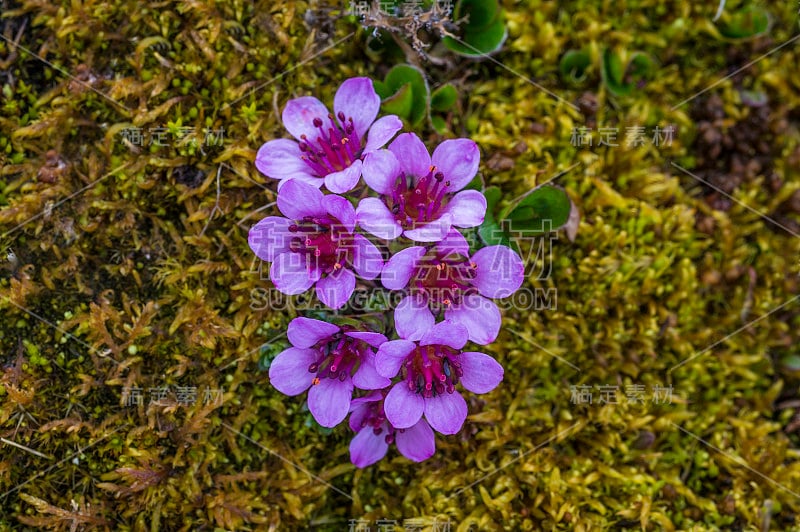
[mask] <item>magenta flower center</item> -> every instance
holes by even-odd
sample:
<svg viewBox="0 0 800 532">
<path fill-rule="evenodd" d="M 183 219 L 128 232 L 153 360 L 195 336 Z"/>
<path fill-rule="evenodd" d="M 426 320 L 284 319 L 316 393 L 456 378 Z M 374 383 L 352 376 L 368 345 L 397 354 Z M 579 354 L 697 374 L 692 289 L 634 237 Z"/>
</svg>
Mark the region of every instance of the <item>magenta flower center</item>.
<svg viewBox="0 0 800 532">
<path fill-rule="evenodd" d="M 382 400 L 371 403 L 367 406 L 368 411 L 361 422 L 361 428 L 371 427 L 371 429 L 376 436 L 385 431 L 386 435 L 384 439 L 387 444 L 391 444 L 395 438 L 394 434 L 396 430 L 387 420 L 384 409 L 384 401 Z"/>
<path fill-rule="evenodd" d="M 330 273 L 341 268 L 347 263 L 352 246 L 349 244 L 351 236 L 342 225 L 328 217 L 320 217 L 308 216 L 289 226 L 289 231 L 295 234 L 290 243 L 290 251 L 304 255 L 309 264 L 314 264 L 324 273 Z"/>
<path fill-rule="evenodd" d="M 422 261 L 411 281 L 412 290 L 426 294 L 430 302 L 448 307 L 453 304 L 459 304 L 465 294 L 475 291 L 471 284 L 476 275 L 477 264 L 460 255 L 451 254 L 446 257 L 430 257 Z"/>
<path fill-rule="evenodd" d="M 436 171 L 436 166 L 431 166 L 427 175 L 421 178 L 409 178 L 405 173 L 401 173 L 395 184 L 393 191 L 386 201 L 387 205 L 397 221 L 404 229 L 413 227 L 417 224 L 425 223 L 438 219 L 442 209 L 446 204 L 446 193 L 450 185 L 450 181 L 444 181 L 444 173 Z"/>
<path fill-rule="evenodd" d="M 320 361 L 309 364 L 308 371 L 317 375 L 312 381 L 312 385 L 317 385 L 325 378 L 344 380 L 355 373 L 359 366 L 362 353 L 365 347 L 362 341 L 338 333 L 332 337 L 317 344 L 317 348 L 322 357 Z"/>
<path fill-rule="evenodd" d="M 453 393 L 456 385 L 463 374 L 463 370 L 456 358 L 459 352 L 451 347 L 442 345 L 417 346 L 409 355 L 404 363 L 404 375 L 409 390 L 428 398 L 446 393 Z"/>
<path fill-rule="evenodd" d="M 322 118 L 313 118 L 313 125 L 318 131 L 317 139 L 310 139 L 305 135 L 301 135 L 300 148 L 302 153 L 301 157 L 317 176 L 323 177 L 330 173 L 341 171 L 349 167 L 360 156 L 362 149 L 361 139 L 356 131 L 352 117 L 347 118 L 341 111 L 338 115 L 339 123 L 335 120 L 333 115 L 329 114 L 330 125 L 326 128 Z"/>
</svg>

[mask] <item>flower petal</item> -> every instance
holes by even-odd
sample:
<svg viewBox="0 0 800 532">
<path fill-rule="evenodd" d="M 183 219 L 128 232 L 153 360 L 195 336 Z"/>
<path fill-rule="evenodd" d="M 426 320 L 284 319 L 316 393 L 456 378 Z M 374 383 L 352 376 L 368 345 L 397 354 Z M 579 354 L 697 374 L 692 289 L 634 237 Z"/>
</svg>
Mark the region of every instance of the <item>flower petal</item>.
<svg viewBox="0 0 800 532">
<path fill-rule="evenodd" d="M 409 390 L 404 380 L 394 385 L 387 395 L 384 401 L 384 409 L 387 419 L 395 428 L 402 429 L 408 428 L 413 426 L 421 419 L 425 406 L 425 402 L 421 395 Z"/>
<path fill-rule="evenodd" d="M 381 275 L 381 282 L 385 288 L 392 290 L 399 290 L 405 288 L 417 269 L 420 259 L 426 254 L 426 249 L 421 246 L 414 246 L 402 250 L 394 254 L 384 266 Z"/>
<path fill-rule="evenodd" d="M 452 223 L 452 219 L 450 214 L 445 212 L 437 219 L 423 225 L 404 231 L 403 235 L 412 240 L 420 242 L 438 242 L 445 238 L 451 229 Z"/>
<path fill-rule="evenodd" d="M 382 149 L 377 151 L 370 153 L 365 156 L 362 171 L 364 180 L 370 188 L 379 193 L 385 195 L 391 195 L 395 187 L 398 178 L 401 172 L 400 164 L 394 154 L 390 150 Z"/>
<path fill-rule="evenodd" d="M 269 370 L 270 383 L 279 391 L 285 395 L 294 396 L 303 392 L 311 386 L 314 375 L 308 371 L 308 367 L 317 361 L 319 355 L 316 350 L 291 347 L 279 353 L 271 363 Z"/>
<path fill-rule="evenodd" d="M 290 322 L 287 329 L 287 337 L 293 346 L 300 348 L 309 348 L 321 341 L 331 337 L 339 331 L 340 327 L 328 322 L 304 317 L 297 317 Z"/>
<path fill-rule="evenodd" d="M 501 323 L 500 311 L 493 302 L 477 294 L 465 295 L 460 304 L 452 306 L 445 311 L 445 318 L 459 323 L 465 326 L 469 333 L 469 340 L 484 346 L 494 341 L 498 335 Z"/>
<path fill-rule="evenodd" d="M 433 326 L 435 320 L 433 314 L 428 308 L 427 301 L 424 297 L 417 295 L 409 295 L 402 299 L 395 309 L 394 316 L 396 329 L 399 336 L 403 339 L 414 341 L 419 340 L 426 331 Z"/>
<path fill-rule="evenodd" d="M 339 221 L 347 232 L 351 233 L 355 230 L 356 217 L 355 210 L 349 200 L 341 196 L 331 194 L 324 196 L 322 202 L 326 212 Z"/>
<path fill-rule="evenodd" d="M 344 333 L 345 335 L 365 342 L 371 346 L 377 348 L 379 348 L 388 339 L 382 334 L 373 332 L 365 331 L 350 331 Z"/>
<path fill-rule="evenodd" d="M 458 358 L 463 370 L 463 375 L 460 380 L 464 388 L 474 393 L 480 394 L 487 393 L 496 388 L 503 379 L 504 369 L 495 359 L 488 355 L 480 352 L 463 352 Z"/>
<path fill-rule="evenodd" d="M 289 227 L 293 222 L 286 218 L 274 216 L 270 216 L 261 220 L 251 228 L 248 234 L 248 244 L 255 254 L 261 259 L 265 261 L 272 262 L 280 254 L 288 251 L 292 236 Z"/>
<path fill-rule="evenodd" d="M 468 413 L 466 402 L 457 390 L 453 393 L 446 393 L 425 399 L 425 405 L 424 409 L 425 417 L 433 429 L 443 434 L 448 435 L 456 434 L 461 428 Z"/>
<path fill-rule="evenodd" d="M 376 120 L 372 125 L 369 130 L 366 144 L 363 151 L 364 154 L 368 154 L 383 147 L 403 126 L 402 120 L 395 115 L 387 115 Z"/>
<path fill-rule="evenodd" d="M 376 369 L 376 362 L 375 355 L 371 350 L 361 356 L 361 363 L 357 371 L 353 376 L 353 382 L 355 386 L 363 390 L 379 390 L 388 387 L 391 383 L 390 379 L 379 374 Z"/>
<path fill-rule="evenodd" d="M 305 134 L 310 141 L 315 140 L 319 134 L 318 130 L 313 124 L 314 118 L 319 118 L 325 123 L 329 122 L 328 116 L 329 112 L 325 105 L 314 97 L 306 96 L 292 99 L 287 104 L 282 113 L 282 121 L 288 132 L 300 141 Z"/>
<path fill-rule="evenodd" d="M 431 164 L 431 159 L 426 147 L 420 138 L 415 133 L 402 133 L 389 145 L 389 149 L 396 157 L 400 165 L 401 170 L 409 177 L 421 178 L 429 173 Z"/>
<path fill-rule="evenodd" d="M 297 174 L 297 175 L 285 177 L 279 181 L 277 189 L 280 194 L 283 185 L 292 180 L 296 180 L 310 185 L 318 189 L 324 184 L 324 178 L 318 177 L 308 176 Z"/>
<path fill-rule="evenodd" d="M 309 267 L 304 256 L 291 252 L 285 252 L 278 256 L 272 263 L 270 269 L 270 279 L 278 290 L 283 293 L 289 295 L 297 295 L 309 289 L 320 277 L 320 272 L 318 269 Z"/>
<path fill-rule="evenodd" d="M 385 439 L 385 435 L 382 431 L 379 435 L 375 435 L 371 427 L 366 427 L 357 433 L 351 441 L 349 448 L 351 461 L 356 467 L 363 468 L 373 464 L 384 458 L 387 453 L 389 445 Z"/>
<path fill-rule="evenodd" d="M 353 390 L 353 381 L 349 377 L 342 381 L 332 378 L 322 378 L 317 385 L 312 385 L 308 394 L 308 407 L 317 422 L 324 427 L 332 428 L 344 420 L 348 413 Z"/>
<path fill-rule="evenodd" d="M 300 220 L 307 216 L 317 216 L 326 214 L 326 210 L 323 203 L 323 193 L 317 188 L 309 184 L 296 179 L 290 179 L 283 184 L 277 198 L 277 204 L 280 211 L 288 218 L 292 220 Z"/>
<path fill-rule="evenodd" d="M 353 233 L 352 237 L 353 265 L 355 269 L 362 278 L 369 280 L 375 279 L 381 273 L 384 263 L 381 253 L 375 245 L 362 235 Z"/>
<path fill-rule="evenodd" d="M 354 290 L 356 281 L 355 276 L 349 269 L 342 268 L 317 281 L 316 294 L 320 301 L 327 306 L 333 309 L 338 309 L 345 305 L 350 298 Z"/>
<path fill-rule="evenodd" d="M 390 240 L 396 238 L 402 234 L 402 228 L 388 209 L 382 200 L 375 198 L 366 198 L 361 200 L 356 211 L 356 218 L 359 226 L 369 233 L 379 238 Z"/>
<path fill-rule="evenodd" d="M 414 350 L 416 346 L 414 342 L 405 340 L 394 340 L 383 343 L 376 354 L 375 362 L 377 372 L 381 375 L 388 378 L 394 378 L 408 355 Z"/>
<path fill-rule="evenodd" d="M 436 345 L 445 345 L 458 350 L 462 349 L 468 340 L 469 332 L 462 324 L 454 322 L 450 320 L 445 320 L 434 325 L 424 333 L 419 341 L 419 346 Z"/>
<path fill-rule="evenodd" d="M 476 227 L 482 224 L 484 220 L 487 207 L 486 198 L 482 193 L 476 190 L 465 190 L 457 193 L 446 206 L 443 212 L 451 214 L 452 224 L 459 227 L 466 228 Z"/>
<path fill-rule="evenodd" d="M 334 110 L 337 117 L 342 112 L 347 119 L 352 118 L 358 135 L 362 139 L 377 116 L 380 106 L 381 100 L 375 91 L 371 79 L 366 77 L 349 78 L 341 84 L 334 97 Z"/>
<path fill-rule="evenodd" d="M 284 179 L 288 176 L 300 176 L 313 177 L 313 172 L 307 163 L 301 159 L 302 153 L 297 142 L 289 139 L 275 139 L 267 142 L 260 147 L 255 158 L 255 165 L 261 173 L 271 178 Z"/>
<path fill-rule="evenodd" d="M 476 275 L 472 280 L 472 285 L 476 287 L 483 296 L 490 298 L 503 298 L 512 295 L 521 285 L 525 277 L 523 261 L 516 252 L 507 246 L 496 245 L 482 248 L 472 256 L 472 260 L 477 266 Z"/>
<path fill-rule="evenodd" d="M 362 424 L 365 421 L 370 410 L 370 405 L 363 403 L 354 404 L 355 399 L 351 401 L 350 412 L 350 417 L 348 422 L 349 426 L 354 432 L 358 432 L 363 428 Z"/>
<path fill-rule="evenodd" d="M 396 443 L 398 450 L 407 458 L 416 462 L 421 462 L 431 457 L 435 452 L 435 436 L 433 431 L 428 423 L 424 419 L 420 419 L 414 426 L 401 432 L 399 431 L 395 433 Z"/>
<path fill-rule="evenodd" d="M 339 194 L 348 192 L 354 188 L 358 183 L 362 173 L 362 164 L 361 160 L 355 160 L 349 167 L 337 172 L 334 172 L 327 175 L 324 180 L 326 187 L 329 191 Z"/>
<path fill-rule="evenodd" d="M 436 249 L 439 257 L 444 258 L 450 255 L 460 255 L 465 257 L 469 257 L 469 244 L 464 236 L 456 229 L 452 228 L 447 234 L 445 238 L 436 244 Z"/>
<path fill-rule="evenodd" d="M 478 146 L 474 141 L 467 139 L 453 139 L 444 141 L 433 151 L 432 164 L 445 175 L 445 180 L 451 182 L 448 191 L 453 192 L 460 190 L 466 186 L 475 176 L 479 167 L 480 153 Z"/>
</svg>

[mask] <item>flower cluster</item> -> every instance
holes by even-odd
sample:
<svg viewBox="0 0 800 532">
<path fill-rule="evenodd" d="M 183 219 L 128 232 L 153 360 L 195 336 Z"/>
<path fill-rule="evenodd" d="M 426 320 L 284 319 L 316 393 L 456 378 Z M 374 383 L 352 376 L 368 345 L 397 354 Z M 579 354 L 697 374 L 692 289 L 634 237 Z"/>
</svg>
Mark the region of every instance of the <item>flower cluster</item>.
<svg viewBox="0 0 800 532">
<path fill-rule="evenodd" d="M 487 345 L 495 340 L 500 331 L 501 315 L 493 299 L 510 296 L 524 281 L 524 266 L 518 254 L 506 246 L 487 246 L 472 252 L 460 229 L 476 228 L 483 222 L 487 205 L 482 192 L 464 189 L 477 174 L 480 156 L 477 145 L 469 139 L 444 140 L 431 154 L 415 133 L 399 133 L 403 123 L 394 115 L 376 119 L 381 102 L 368 77 L 345 80 L 336 93 L 332 115 L 316 97 L 302 97 L 291 100 L 282 113 L 285 127 L 298 141 L 283 139 L 269 141 L 257 152 L 256 167 L 267 176 L 279 179 L 277 206 L 283 216 L 267 216 L 250 229 L 249 245 L 257 256 L 270 264 L 270 279 L 277 290 L 294 296 L 314 287 L 319 301 L 334 310 L 344 309 L 354 290 L 357 275 L 363 284 L 383 290 L 402 290 L 405 295 L 393 312 L 393 326 L 377 332 L 356 314 L 326 321 L 299 316 L 290 322 L 286 333 L 291 346 L 273 359 L 268 373 L 273 387 L 292 397 L 308 391 L 308 409 L 320 426 L 334 427 L 349 417 L 349 426 L 356 434 L 350 445 L 351 461 L 362 468 L 383 458 L 392 442 L 405 457 L 420 462 L 435 454 L 434 431 L 447 435 L 459 433 L 469 411 L 461 389 L 481 395 L 494 389 L 503 380 L 503 368 L 492 356 L 468 348 L 468 344 Z"/>
</svg>

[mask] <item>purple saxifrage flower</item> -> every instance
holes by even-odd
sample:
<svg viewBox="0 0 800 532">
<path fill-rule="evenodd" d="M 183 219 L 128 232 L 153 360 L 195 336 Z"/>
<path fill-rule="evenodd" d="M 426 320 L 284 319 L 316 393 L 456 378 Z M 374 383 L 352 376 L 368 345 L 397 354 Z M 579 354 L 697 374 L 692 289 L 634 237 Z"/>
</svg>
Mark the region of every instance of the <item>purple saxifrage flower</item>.
<svg viewBox="0 0 800 532">
<path fill-rule="evenodd" d="M 267 142 L 258 151 L 255 162 L 257 169 L 269 177 L 280 179 L 279 190 L 287 180 L 298 179 L 318 187 L 324 182 L 329 191 L 342 194 L 355 187 L 361 175 L 363 156 L 384 146 L 402 127 L 402 122 L 396 115 L 389 115 L 376 120 L 380 105 L 380 98 L 376 93 L 369 78 L 361 77 L 348 79 L 339 87 L 334 98 L 334 114 L 330 114 L 327 108 L 316 98 L 307 96 L 293 99 L 288 102 L 282 114 L 283 125 L 299 142 L 288 139 L 278 139 Z"/>
<path fill-rule="evenodd" d="M 345 419 L 349 410 L 354 387 L 369 390 L 385 388 L 391 381 L 376 372 L 374 349 L 386 342 L 386 337 L 378 333 L 354 330 L 318 320 L 300 317 L 294 319 L 288 326 L 287 337 L 293 346 L 278 354 L 271 364 L 269 370 L 270 381 L 275 388 L 289 396 L 297 395 L 310 388 L 308 396 L 308 408 L 319 424 L 326 427 L 333 427 Z"/>
<path fill-rule="evenodd" d="M 408 286 L 408 295 L 402 299 L 395 309 L 395 323 L 399 336 L 411 340 L 419 339 L 422 333 L 433 325 L 435 317 L 429 306 L 438 313 L 443 310 L 445 318 L 465 326 L 469 332 L 469 340 L 482 345 L 492 343 L 500 332 L 501 316 L 498 307 L 491 299 L 508 297 L 520 287 L 524 279 L 524 265 L 518 254 L 508 247 L 499 245 L 482 248 L 470 257 L 468 243 L 458 231 L 452 230 L 446 238 L 429 249 L 421 246 L 406 248 L 393 255 L 385 265 L 381 277 L 382 284 L 389 289 L 399 290 Z"/>
<path fill-rule="evenodd" d="M 467 329 L 463 325 L 446 320 L 434 325 L 424 332 L 417 342 L 404 339 L 384 342 L 376 353 L 376 366 L 378 374 L 391 379 L 401 371 L 402 379 L 391 388 L 384 401 L 384 408 L 387 420 L 394 428 L 401 429 L 413 427 L 419 422 L 423 415 L 433 429 L 443 434 L 455 434 L 460 430 L 467 415 L 467 404 L 455 387 L 460 382 L 467 390 L 481 394 L 492 390 L 503 380 L 503 367 L 490 356 L 479 352 L 461 352 L 468 339 Z"/>
<path fill-rule="evenodd" d="M 248 238 L 250 247 L 260 259 L 271 262 L 270 277 L 277 289 L 285 294 L 294 295 L 304 292 L 316 283 L 316 294 L 325 305 L 335 309 L 341 308 L 349 299 L 353 292 L 356 280 L 352 268 L 364 279 L 374 279 L 380 272 L 384 262 L 379 251 L 366 237 L 355 233 L 355 211 L 349 200 L 337 195 L 323 195 L 320 190 L 304 182 L 294 180 L 285 184 L 278 196 L 277 205 L 286 218 L 273 216 L 264 218 L 251 228 Z"/>
<path fill-rule="evenodd" d="M 423 418 L 408 429 L 396 429 L 387 421 L 384 409 L 384 400 L 386 393 L 375 391 L 364 397 L 351 400 L 351 412 L 349 427 L 358 434 L 351 440 L 350 451 L 352 463 L 362 469 L 382 459 L 386 454 L 391 443 L 396 443 L 398 450 L 407 458 L 416 462 L 421 462 L 431 457 L 435 451 L 435 436 L 429 425 Z"/>
<path fill-rule="evenodd" d="M 445 237 L 452 226 L 464 228 L 476 227 L 483 222 L 487 205 L 483 194 L 475 190 L 461 191 L 477 173 L 480 155 L 477 145 L 469 139 L 446 140 L 435 149 L 432 158 L 419 137 L 412 133 L 402 133 L 387 148 L 370 153 L 364 159 L 363 174 L 365 182 L 382 197 L 362 199 L 357 209 L 358 224 L 368 232 L 381 238 L 392 239 L 402 235 L 419 242 L 436 242 Z"/>
</svg>

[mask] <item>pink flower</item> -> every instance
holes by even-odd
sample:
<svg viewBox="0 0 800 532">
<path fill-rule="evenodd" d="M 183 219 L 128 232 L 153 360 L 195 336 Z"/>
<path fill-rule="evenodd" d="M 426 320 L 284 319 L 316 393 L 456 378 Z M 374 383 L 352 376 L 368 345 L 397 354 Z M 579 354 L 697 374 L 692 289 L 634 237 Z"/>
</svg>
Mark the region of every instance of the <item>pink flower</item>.
<svg viewBox="0 0 800 532">
<path fill-rule="evenodd" d="M 299 142 L 288 139 L 278 139 L 267 142 L 258 151 L 255 162 L 257 169 L 269 177 L 280 179 L 279 190 L 287 180 L 298 179 L 319 188 L 324 182 L 329 191 L 342 194 L 355 187 L 361 177 L 362 157 L 384 146 L 402 127 L 402 122 L 396 115 L 389 115 L 376 120 L 380 105 L 380 98 L 376 93 L 370 78 L 360 77 L 346 80 L 338 89 L 334 98 L 334 114 L 330 114 L 327 108 L 316 98 L 308 96 L 295 98 L 288 102 L 282 114 L 283 125 Z"/>
<path fill-rule="evenodd" d="M 482 345 L 489 344 L 497 338 L 501 324 L 501 315 L 497 306 L 491 299 L 508 297 L 520 287 L 524 279 L 524 265 L 518 254 L 508 247 L 499 245 L 482 248 L 470 257 L 468 243 L 458 231 L 452 230 L 445 239 L 430 248 L 418 246 L 407 248 L 396 253 L 385 264 L 381 276 L 382 284 L 389 289 L 399 290 L 408 287 L 409 294 L 395 307 L 395 323 L 399 336 L 416 341 L 435 321 L 433 309 L 437 314 L 443 310 L 445 319 L 464 325 L 469 332 L 469 340 Z"/>
<path fill-rule="evenodd" d="M 464 228 L 476 227 L 483 222 L 487 205 L 483 194 L 475 190 L 460 191 L 476 176 L 480 155 L 477 145 L 469 139 L 446 140 L 435 149 L 432 158 L 417 134 L 403 133 L 394 140 L 387 150 L 381 150 L 370 153 L 364 159 L 363 176 L 366 183 L 382 197 L 362 199 L 357 209 L 357 224 L 368 232 L 381 238 L 392 239 L 402 235 L 419 242 L 436 242 L 445 237 L 453 226 Z"/>
<path fill-rule="evenodd" d="M 316 284 L 317 297 L 326 305 L 335 309 L 342 308 L 354 291 L 356 279 L 352 269 L 356 270 L 363 279 L 374 279 L 380 273 L 383 263 L 381 253 L 366 237 L 355 233 L 355 211 L 349 200 L 337 195 L 323 195 L 321 191 L 301 181 L 294 180 L 284 185 L 277 197 L 278 208 L 287 218 L 272 216 L 263 219 L 249 230 L 248 241 L 254 253 L 262 260 L 272 262 L 270 269 L 270 278 L 278 290 L 289 295 L 300 294 Z"/>
<path fill-rule="evenodd" d="M 503 380 L 503 367 L 488 355 L 478 352 L 462 352 L 468 337 L 468 331 L 463 325 L 446 320 L 428 328 L 416 342 L 405 339 L 384 342 L 379 348 L 375 360 L 378 375 L 392 379 L 402 371 L 402 379 L 391 388 L 384 401 L 385 418 L 395 429 L 405 429 L 415 427 L 423 416 L 433 429 L 443 434 L 455 434 L 460 430 L 467 415 L 467 404 L 455 387 L 460 383 L 468 390 L 480 394 L 490 392 Z"/>
<path fill-rule="evenodd" d="M 363 468 L 373 464 L 385 456 L 391 443 L 396 443 L 398 450 L 406 457 L 416 462 L 421 462 L 431 457 L 435 451 L 435 439 L 433 431 L 425 420 L 421 419 L 412 427 L 405 429 L 397 429 L 388 422 L 384 409 L 385 392 L 373 392 L 364 397 L 353 399 L 351 403 L 351 416 L 349 422 L 350 428 L 357 433 L 350 443 L 350 454 L 352 463 L 358 467 Z"/>
<path fill-rule="evenodd" d="M 288 327 L 287 336 L 293 347 L 283 350 L 272 362 L 269 369 L 270 382 L 279 391 L 290 396 L 298 395 L 309 389 L 308 400 L 309 410 L 320 425 L 332 428 L 345 419 L 349 410 L 354 387 L 367 390 L 381 389 L 389 386 L 390 380 L 378 374 L 375 367 L 375 351 L 387 338 L 382 334 L 345 328 L 319 320 L 300 317 L 291 321 Z"/>
</svg>

